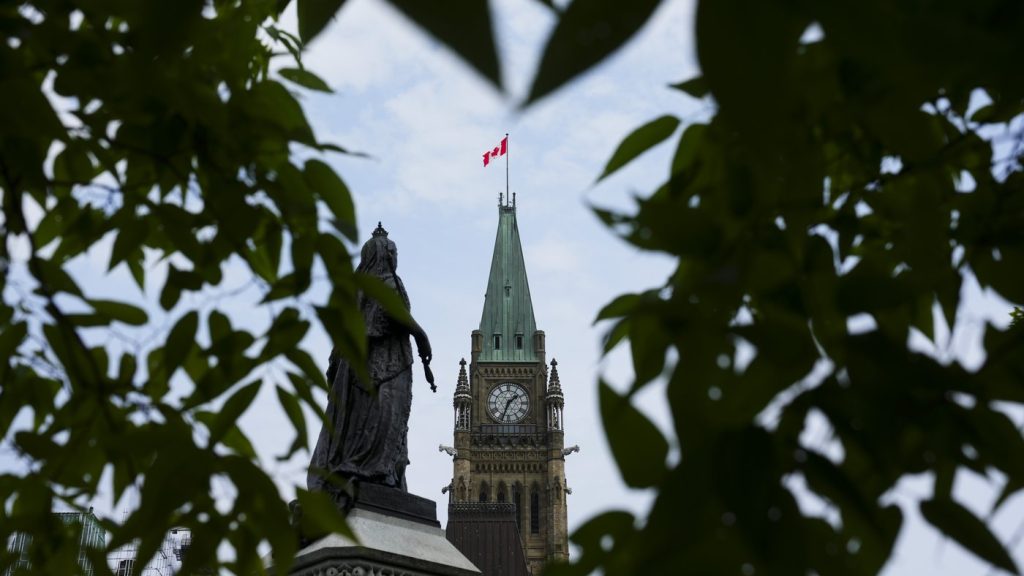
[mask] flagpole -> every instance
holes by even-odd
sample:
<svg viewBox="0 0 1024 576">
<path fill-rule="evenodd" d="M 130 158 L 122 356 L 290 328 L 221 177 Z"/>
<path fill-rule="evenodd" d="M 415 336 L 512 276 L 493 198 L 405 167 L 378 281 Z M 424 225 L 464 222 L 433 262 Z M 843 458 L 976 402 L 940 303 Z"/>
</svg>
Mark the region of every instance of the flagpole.
<svg viewBox="0 0 1024 576">
<path fill-rule="evenodd" d="M 510 147 L 508 141 L 508 133 L 506 133 L 506 195 L 506 202 L 509 197 L 509 163 Z"/>
</svg>

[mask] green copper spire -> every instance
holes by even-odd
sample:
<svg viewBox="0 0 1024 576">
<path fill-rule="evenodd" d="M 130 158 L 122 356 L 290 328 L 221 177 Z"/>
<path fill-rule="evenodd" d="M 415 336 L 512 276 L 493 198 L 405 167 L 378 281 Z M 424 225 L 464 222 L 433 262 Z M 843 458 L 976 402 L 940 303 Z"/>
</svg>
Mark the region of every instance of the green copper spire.
<svg viewBox="0 0 1024 576">
<path fill-rule="evenodd" d="M 499 221 L 480 327 L 483 344 L 478 360 L 488 362 L 535 362 L 537 358 L 534 348 L 534 334 L 536 326 L 516 217 L 514 205 L 499 205 Z"/>
</svg>

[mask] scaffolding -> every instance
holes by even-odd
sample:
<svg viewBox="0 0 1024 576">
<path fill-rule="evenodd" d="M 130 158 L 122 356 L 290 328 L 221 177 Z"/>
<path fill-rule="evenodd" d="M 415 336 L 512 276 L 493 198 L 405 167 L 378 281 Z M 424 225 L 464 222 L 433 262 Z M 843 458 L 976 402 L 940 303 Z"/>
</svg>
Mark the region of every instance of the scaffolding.
<svg viewBox="0 0 1024 576">
<path fill-rule="evenodd" d="M 114 572 L 115 576 L 172 576 L 180 570 L 183 558 L 191 544 L 191 531 L 187 528 L 173 528 L 168 534 L 150 562 L 140 569 L 137 565 L 138 561 L 138 541 L 134 541 L 111 554 L 109 559 L 110 567 Z"/>
<path fill-rule="evenodd" d="M 78 551 L 77 561 L 83 576 L 92 576 L 95 572 L 88 557 L 89 551 L 103 548 L 106 540 L 106 533 L 90 508 L 88 512 L 53 512 L 52 516 L 62 523 L 65 528 L 74 534 L 78 541 L 77 547 Z M 11 566 L 0 568 L 0 575 L 8 576 L 18 570 L 31 570 L 32 566 L 27 554 L 32 544 L 33 538 L 31 534 L 21 533 L 15 533 L 7 543 L 7 549 L 17 557 Z"/>
<path fill-rule="evenodd" d="M 116 576 L 173 576 L 180 571 L 183 559 L 192 543 L 191 529 L 176 526 L 167 534 L 153 558 L 144 566 L 138 567 L 138 551 L 139 541 L 135 540 L 111 553 L 107 557 L 108 565 Z M 107 541 L 107 534 L 90 507 L 88 512 L 54 512 L 53 516 L 69 529 L 74 530 L 78 539 L 78 562 L 83 576 L 92 576 L 95 572 L 88 558 L 88 550 L 103 549 Z M 19 569 L 26 570 L 32 569 L 28 556 L 28 551 L 32 543 L 32 535 L 23 533 L 15 533 L 6 544 L 8 551 L 14 554 L 15 560 L 11 566 L 0 567 L 0 576 L 9 576 Z M 124 511 L 121 524 L 125 525 L 128 513 Z"/>
</svg>

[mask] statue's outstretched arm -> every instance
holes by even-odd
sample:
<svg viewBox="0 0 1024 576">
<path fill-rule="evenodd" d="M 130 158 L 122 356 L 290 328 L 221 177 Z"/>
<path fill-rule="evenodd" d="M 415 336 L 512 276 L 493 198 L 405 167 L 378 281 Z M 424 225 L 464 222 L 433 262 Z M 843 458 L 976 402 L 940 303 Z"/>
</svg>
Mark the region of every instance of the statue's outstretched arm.
<svg viewBox="0 0 1024 576">
<path fill-rule="evenodd" d="M 410 332 L 416 343 L 418 354 L 423 364 L 424 368 L 425 377 L 430 385 L 432 392 L 436 392 L 436 386 L 434 383 L 434 377 L 429 365 L 432 359 L 432 348 L 428 336 L 419 324 L 413 319 L 410 328 Z"/>
</svg>

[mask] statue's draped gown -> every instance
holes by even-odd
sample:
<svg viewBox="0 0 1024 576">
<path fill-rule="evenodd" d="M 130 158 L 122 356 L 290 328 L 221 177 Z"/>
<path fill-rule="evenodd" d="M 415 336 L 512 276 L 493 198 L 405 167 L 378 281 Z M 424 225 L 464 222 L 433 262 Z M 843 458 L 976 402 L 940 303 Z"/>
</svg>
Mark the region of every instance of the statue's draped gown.
<svg viewBox="0 0 1024 576">
<path fill-rule="evenodd" d="M 350 478 L 406 490 L 405 469 L 408 463 L 407 436 L 412 397 L 412 355 L 408 328 L 393 320 L 376 301 L 360 295 L 360 307 L 363 313 L 369 338 L 368 347 L 369 374 L 378 393 L 374 395 L 361 384 L 346 360 L 332 352 L 327 375 L 329 394 L 324 424 L 312 456 L 307 482 L 309 490 L 338 494 L 339 488 Z M 408 297 L 398 276 L 390 272 L 374 274 L 397 291 L 408 309 Z M 373 267 L 364 248 L 360 270 Z"/>
</svg>

